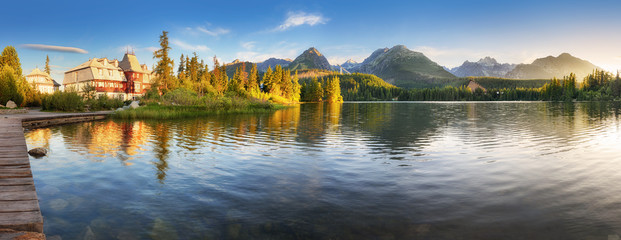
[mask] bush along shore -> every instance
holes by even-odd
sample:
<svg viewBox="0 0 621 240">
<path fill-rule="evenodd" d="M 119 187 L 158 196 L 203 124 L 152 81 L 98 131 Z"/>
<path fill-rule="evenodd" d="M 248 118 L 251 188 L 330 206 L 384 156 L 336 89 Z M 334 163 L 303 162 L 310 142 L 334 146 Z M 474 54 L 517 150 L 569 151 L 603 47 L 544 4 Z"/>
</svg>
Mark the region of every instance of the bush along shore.
<svg viewBox="0 0 621 240">
<path fill-rule="evenodd" d="M 131 108 L 119 109 L 112 114 L 112 118 L 119 119 L 175 119 L 182 118 L 199 117 L 217 114 L 246 113 L 258 113 L 269 112 L 280 109 L 286 108 L 286 106 L 269 101 L 252 98 L 242 97 L 232 93 L 221 96 L 204 96 L 200 97 L 193 91 L 182 88 L 178 88 L 161 96 L 146 95 L 142 102 L 143 106 L 136 108 Z"/>
</svg>

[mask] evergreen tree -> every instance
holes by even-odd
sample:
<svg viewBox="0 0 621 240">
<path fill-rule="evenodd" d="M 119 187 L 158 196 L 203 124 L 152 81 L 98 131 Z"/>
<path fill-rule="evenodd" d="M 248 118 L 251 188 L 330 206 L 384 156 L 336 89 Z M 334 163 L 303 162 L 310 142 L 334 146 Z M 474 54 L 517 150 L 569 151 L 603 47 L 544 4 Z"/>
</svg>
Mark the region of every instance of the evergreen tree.
<svg viewBox="0 0 621 240">
<path fill-rule="evenodd" d="M 251 93 L 255 93 L 258 92 L 259 88 L 258 78 L 259 79 L 258 73 L 257 64 L 252 64 L 252 65 L 248 78 L 248 84 L 246 88 L 247 91 Z"/>
<path fill-rule="evenodd" d="M 182 81 L 186 78 L 186 74 L 185 70 L 186 64 L 185 58 L 183 54 L 181 54 L 180 59 L 179 66 L 177 72 L 177 76 L 180 81 Z"/>
<path fill-rule="evenodd" d="M 327 81 L 326 92 L 326 101 L 331 103 L 342 102 L 343 100 L 341 93 L 340 85 L 340 81 L 338 77 L 337 76 L 333 76 Z M 382 96 L 384 93 L 384 91 L 381 91 Z M 385 99 L 385 96 L 384 98 L 381 99 Z"/>
<path fill-rule="evenodd" d="M 173 75 L 174 62 L 169 56 L 169 52 L 171 48 L 169 47 L 168 32 L 163 31 L 160 37 L 160 48 L 154 52 L 154 59 L 158 59 L 154 71 L 158 77 L 157 81 L 164 91 L 168 91 L 174 89 L 176 84 L 175 79 Z"/>
<path fill-rule="evenodd" d="M 313 102 L 321 102 L 323 97 L 324 91 L 322 87 L 320 82 L 316 79 L 318 78 L 313 78 L 310 84 L 309 94 L 308 101 Z"/>
<path fill-rule="evenodd" d="M 49 63 L 50 63 L 49 57 L 47 54 L 46 56 L 45 68 L 44 70 L 48 75 L 51 74 L 51 71 Z"/>
<path fill-rule="evenodd" d="M 270 65 L 264 74 L 263 77 L 262 84 L 263 84 L 262 88 L 264 92 L 270 93 L 272 89 L 274 84 L 273 81 L 273 72 Z"/>
<path fill-rule="evenodd" d="M 214 69 L 212 73 L 213 74 L 211 79 L 212 83 L 211 85 L 212 85 L 218 95 L 222 95 L 227 88 L 228 82 L 228 78 L 226 75 L 226 70 L 224 66 L 221 67 L 218 61 L 216 56 L 215 55 L 213 59 L 214 63 Z"/>
<path fill-rule="evenodd" d="M 193 83 L 198 82 L 199 64 L 198 60 L 198 56 L 196 52 L 194 52 L 192 57 L 190 60 L 188 70 L 188 77 L 191 83 L 192 82 Z"/>
<path fill-rule="evenodd" d="M 290 99 L 294 102 L 299 102 L 301 98 L 301 94 L 302 88 L 299 83 L 298 73 L 296 69 L 295 74 L 292 80 L 292 96 Z"/>
</svg>

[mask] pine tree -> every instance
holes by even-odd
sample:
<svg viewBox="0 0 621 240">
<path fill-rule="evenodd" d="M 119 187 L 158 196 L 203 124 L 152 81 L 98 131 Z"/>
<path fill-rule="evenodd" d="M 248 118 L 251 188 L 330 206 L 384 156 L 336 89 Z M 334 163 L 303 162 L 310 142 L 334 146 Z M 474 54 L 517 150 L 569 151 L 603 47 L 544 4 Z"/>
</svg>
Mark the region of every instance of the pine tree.
<svg viewBox="0 0 621 240">
<path fill-rule="evenodd" d="M 179 66 L 177 72 L 178 78 L 181 82 L 182 81 L 186 78 L 186 76 L 185 70 L 186 64 L 185 58 L 183 54 L 181 54 L 180 59 Z"/>
<path fill-rule="evenodd" d="M 317 78 L 313 78 L 310 85 L 308 101 L 313 102 L 321 102 L 323 98 L 324 90 Z"/>
<path fill-rule="evenodd" d="M 246 88 L 247 91 L 251 93 L 255 93 L 258 92 L 259 88 L 259 84 L 258 81 L 259 77 L 258 74 L 257 65 L 253 63 L 248 77 L 248 84 Z"/>
<path fill-rule="evenodd" d="M 46 56 L 45 68 L 44 70 L 48 75 L 51 74 L 51 71 L 49 63 L 50 63 L 49 57 L 47 54 Z"/>
<path fill-rule="evenodd" d="M 273 81 L 273 72 L 270 65 L 268 68 L 264 74 L 263 77 L 263 81 L 262 79 L 263 86 L 262 88 L 264 92 L 270 93 L 272 89 L 274 84 Z"/>
<path fill-rule="evenodd" d="M 327 81 L 326 92 L 326 101 L 331 103 L 342 102 L 343 100 L 342 95 L 341 97 L 340 81 L 338 77 L 337 76 L 333 76 Z M 384 92 L 385 91 L 381 91 L 380 94 L 381 98 L 379 99 L 385 99 Z"/>
<path fill-rule="evenodd" d="M 227 88 L 228 82 L 228 78 L 226 75 L 226 70 L 224 66 L 220 66 L 216 56 L 215 55 L 213 59 L 214 63 L 214 69 L 212 73 L 213 75 L 211 79 L 212 83 L 212 85 L 218 95 L 222 95 L 225 91 Z"/>
<path fill-rule="evenodd" d="M 169 54 L 170 49 L 169 44 L 167 33 L 169 33 L 164 30 L 160 36 L 160 48 L 154 52 L 154 59 L 158 59 L 154 71 L 158 77 L 157 81 L 158 81 L 164 91 L 168 91 L 173 89 L 176 84 L 173 74 L 174 63 L 172 59 L 170 59 Z"/>
<path fill-rule="evenodd" d="M 302 88 L 299 83 L 298 73 L 296 69 L 295 74 L 292 80 L 292 96 L 291 100 L 294 102 L 299 102 L 301 98 L 301 94 Z"/>
</svg>

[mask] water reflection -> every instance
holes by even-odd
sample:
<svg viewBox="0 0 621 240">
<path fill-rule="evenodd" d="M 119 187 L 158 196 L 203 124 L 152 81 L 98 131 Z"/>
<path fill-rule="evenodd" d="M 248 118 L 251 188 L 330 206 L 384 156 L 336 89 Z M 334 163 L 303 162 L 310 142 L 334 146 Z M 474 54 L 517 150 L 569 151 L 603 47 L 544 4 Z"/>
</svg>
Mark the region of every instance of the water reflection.
<svg viewBox="0 0 621 240">
<path fill-rule="evenodd" d="M 134 238 L 157 238 L 161 236 L 177 239 L 272 238 L 399 238 L 404 239 L 505 238 L 526 233 L 535 238 L 585 238 L 611 235 L 621 221 L 620 199 L 611 193 L 621 191 L 614 183 L 621 178 L 614 170 L 621 166 L 616 161 L 621 155 L 614 145 L 620 141 L 619 125 L 620 103 L 580 103 L 515 102 L 511 103 L 370 103 L 306 104 L 268 114 L 215 116 L 207 118 L 178 121 L 100 121 L 32 130 L 26 134 L 29 147 L 45 146 L 53 151 L 50 156 L 32 161 L 46 224 L 46 233 L 71 239 L 84 237 L 89 231 L 101 238 L 120 238 L 128 235 Z M 591 212 L 579 212 L 587 205 Z"/>
</svg>

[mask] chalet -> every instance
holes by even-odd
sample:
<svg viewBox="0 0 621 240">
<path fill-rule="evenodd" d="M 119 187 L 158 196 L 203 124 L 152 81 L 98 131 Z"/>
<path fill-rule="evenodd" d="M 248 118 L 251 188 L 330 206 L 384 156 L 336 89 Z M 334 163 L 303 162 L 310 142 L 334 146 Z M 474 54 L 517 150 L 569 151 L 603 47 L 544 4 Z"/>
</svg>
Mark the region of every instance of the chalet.
<svg viewBox="0 0 621 240">
<path fill-rule="evenodd" d="M 26 79 L 36 91 L 43 93 L 50 94 L 58 90 L 59 90 L 60 85 L 50 77 L 50 75 L 44 72 L 37 68 L 35 68 L 30 74 L 26 75 Z"/>
<path fill-rule="evenodd" d="M 89 60 L 70 70 L 65 72 L 63 83 L 66 90 L 82 91 L 87 86 L 93 86 L 96 91 L 96 95 L 106 95 L 112 98 L 119 98 L 125 100 L 133 99 L 134 97 L 143 95 L 150 87 L 153 79 L 152 73 L 148 69 L 145 64 L 141 65 L 134 54 L 127 52 L 119 63 L 117 59 L 111 60 L 104 58 L 94 58 Z"/>
</svg>

